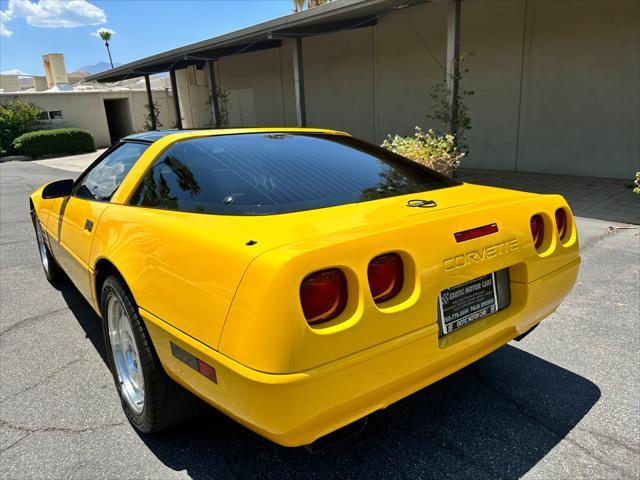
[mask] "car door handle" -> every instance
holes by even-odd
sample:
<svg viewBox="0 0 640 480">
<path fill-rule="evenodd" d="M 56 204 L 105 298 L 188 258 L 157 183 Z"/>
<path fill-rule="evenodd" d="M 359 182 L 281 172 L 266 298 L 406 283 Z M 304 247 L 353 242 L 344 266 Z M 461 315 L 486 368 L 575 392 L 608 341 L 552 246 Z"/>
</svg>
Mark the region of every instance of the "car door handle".
<svg viewBox="0 0 640 480">
<path fill-rule="evenodd" d="M 93 227 L 93 221 L 89 219 L 86 219 L 84 227 L 84 230 L 88 232 L 91 232 Z"/>
</svg>

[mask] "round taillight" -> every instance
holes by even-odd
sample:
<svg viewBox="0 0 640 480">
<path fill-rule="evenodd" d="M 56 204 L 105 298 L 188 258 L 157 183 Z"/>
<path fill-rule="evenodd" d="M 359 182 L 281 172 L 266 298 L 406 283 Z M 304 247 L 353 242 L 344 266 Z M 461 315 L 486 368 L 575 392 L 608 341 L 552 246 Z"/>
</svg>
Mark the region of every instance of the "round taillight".
<svg viewBox="0 0 640 480">
<path fill-rule="evenodd" d="M 566 235 L 568 228 L 568 224 L 566 211 L 562 208 L 558 208 L 555 213 L 555 217 L 558 234 L 560 239 L 563 240 Z"/>
<path fill-rule="evenodd" d="M 402 288 L 404 279 L 402 258 L 396 253 L 389 253 L 378 256 L 371 260 L 368 266 L 368 279 L 371 293 L 373 298 L 376 303 L 384 302 L 396 296 Z"/>
<path fill-rule="evenodd" d="M 344 274 L 340 269 L 333 268 L 312 273 L 306 277 L 301 284 L 300 289 L 300 296 L 302 308 L 306 319 L 309 324 L 315 324 L 330 320 L 341 314 L 347 304 L 347 282 Z"/>
<path fill-rule="evenodd" d="M 535 248 L 538 249 L 542 244 L 544 236 L 544 222 L 542 216 L 537 214 L 532 216 L 530 222 L 531 232 Z"/>
</svg>

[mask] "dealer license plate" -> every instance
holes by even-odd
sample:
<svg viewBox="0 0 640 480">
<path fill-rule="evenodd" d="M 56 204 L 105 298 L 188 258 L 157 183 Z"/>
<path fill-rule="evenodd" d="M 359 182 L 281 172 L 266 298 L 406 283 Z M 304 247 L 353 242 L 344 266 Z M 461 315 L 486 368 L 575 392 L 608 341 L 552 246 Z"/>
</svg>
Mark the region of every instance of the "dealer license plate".
<svg viewBox="0 0 640 480">
<path fill-rule="evenodd" d="M 441 333 L 446 335 L 470 323 L 492 314 L 499 310 L 497 282 L 495 272 L 442 291 L 439 296 L 439 306 Z"/>
</svg>

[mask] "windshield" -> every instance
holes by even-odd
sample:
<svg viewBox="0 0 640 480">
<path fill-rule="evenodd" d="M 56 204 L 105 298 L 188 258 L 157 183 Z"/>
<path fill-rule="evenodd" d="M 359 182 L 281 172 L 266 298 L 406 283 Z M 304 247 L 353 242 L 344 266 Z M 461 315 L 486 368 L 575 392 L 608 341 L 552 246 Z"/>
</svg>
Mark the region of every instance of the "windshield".
<svg viewBox="0 0 640 480">
<path fill-rule="evenodd" d="M 80 198 L 91 200 L 109 201 L 119 187 L 127 174 L 132 167 L 149 145 L 143 143 L 125 142 L 112 149 L 78 179 L 75 186 L 75 195 Z"/>
</svg>

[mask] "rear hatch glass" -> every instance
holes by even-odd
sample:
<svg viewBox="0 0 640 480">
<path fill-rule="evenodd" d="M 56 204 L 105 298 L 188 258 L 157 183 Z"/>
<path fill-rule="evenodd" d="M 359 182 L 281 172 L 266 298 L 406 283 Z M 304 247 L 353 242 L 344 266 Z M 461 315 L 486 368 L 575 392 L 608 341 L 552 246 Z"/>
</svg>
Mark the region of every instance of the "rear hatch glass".
<svg viewBox="0 0 640 480">
<path fill-rule="evenodd" d="M 222 135 L 189 139 L 176 143 L 160 156 L 143 179 L 129 202 L 133 205 L 190 212 L 235 215 L 258 215 L 287 213 L 366 201 L 444 188 L 461 184 L 452 179 L 374 145 L 342 135 L 273 133 Z"/>
</svg>

